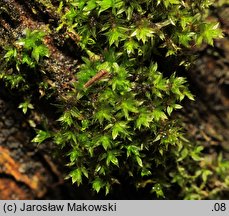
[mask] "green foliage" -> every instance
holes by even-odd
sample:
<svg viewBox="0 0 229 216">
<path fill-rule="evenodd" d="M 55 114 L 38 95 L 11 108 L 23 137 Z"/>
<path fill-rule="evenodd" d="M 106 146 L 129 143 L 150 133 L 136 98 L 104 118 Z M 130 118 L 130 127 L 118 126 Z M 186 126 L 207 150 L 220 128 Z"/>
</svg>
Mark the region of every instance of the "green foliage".
<svg viewBox="0 0 229 216">
<path fill-rule="evenodd" d="M 190 143 L 185 138 L 178 120 L 173 118 L 173 112 L 182 108 L 181 102 L 186 98 L 195 100 L 188 88 L 186 79 L 175 74 L 180 65 L 187 65 L 191 62 L 189 56 L 185 55 L 185 50 L 198 46 L 205 42 L 213 45 L 213 39 L 222 36 L 221 31 L 217 28 L 217 24 L 207 23 L 205 17 L 211 1 L 205 0 L 201 1 L 157 0 L 126 1 L 122 0 L 69 0 L 61 1 L 57 11 L 61 17 L 57 31 L 64 30 L 77 36 L 77 44 L 81 50 L 81 63 L 76 74 L 77 80 L 72 90 L 66 93 L 65 99 L 59 101 L 60 113 L 58 120 L 58 129 L 38 130 L 34 142 L 41 143 L 47 139 L 51 139 L 62 148 L 69 149 L 68 153 L 70 172 L 68 176 L 78 186 L 86 182 L 91 184 L 92 189 L 98 193 L 102 191 L 106 194 L 110 193 L 115 184 L 122 184 L 123 178 L 138 189 L 150 186 L 150 191 L 155 198 L 168 198 L 173 186 L 178 186 L 181 192 L 180 197 L 191 199 L 197 199 L 206 198 L 202 192 L 207 189 L 211 178 L 219 178 L 223 180 L 227 166 L 222 160 L 217 163 L 224 164 L 225 170 L 219 170 L 218 164 L 211 170 L 201 163 L 203 159 L 201 152 L 203 148 Z M 42 41 L 45 33 L 38 31 L 27 31 L 26 36 L 15 43 L 15 47 L 9 49 L 5 56 L 6 60 L 15 65 L 18 73 L 12 77 L 11 85 L 16 88 L 21 81 L 15 81 L 19 74 L 25 81 L 21 68 L 22 64 L 32 68 L 36 67 L 42 58 L 48 55 L 48 51 Z M 31 107 L 29 101 L 20 105 L 24 112 Z M 221 189 L 225 188 L 228 184 L 228 180 Z M 166 71 L 164 65 L 171 70 Z M 215 191 L 216 195 L 221 191 Z M 202 184 L 198 185 L 200 179 Z"/>
<path fill-rule="evenodd" d="M 6 53 L 4 57 L 5 59 L 6 57 L 6 61 L 14 62 L 15 60 L 17 70 L 20 71 L 20 66 L 21 64 L 25 64 L 32 68 L 35 67 L 36 63 L 39 62 L 40 58 L 47 57 L 49 56 L 49 51 L 47 47 L 43 44 L 43 39 L 46 34 L 44 32 L 37 30 L 31 31 L 28 29 L 26 29 L 24 35 L 25 33 L 25 37 L 22 38 L 15 42 L 15 47 L 10 47 Z"/>
<path fill-rule="evenodd" d="M 201 151 L 203 150 L 201 146 L 193 146 L 185 139 L 177 121 L 171 118 L 173 111 L 182 108 L 181 101 L 186 97 L 195 100 L 189 91 L 184 77 L 177 77 L 174 70 L 169 71 L 170 75 L 165 76 L 160 70 L 162 64 L 172 64 L 168 61 L 171 56 L 176 56 L 179 64 L 188 65 L 190 60 L 184 55 L 183 49 L 198 46 L 205 42 L 213 45 L 213 39 L 222 35 L 216 24 L 208 23 L 204 20 L 205 15 L 210 4 L 209 1 L 181 1 L 177 0 L 155 1 L 89 0 L 71 1 L 61 1 L 58 12 L 62 17 L 58 27 L 58 31 L 64 27 L 69 31 L 79 35 L 78 44 L 86 55 L 82 56 L 83 63 L 76 75 L 78 81 L 75 86 L 75 93 L 68 99 L 75 102 L 69 105 L 67 100 L 63 113 L 58 120 L 61 124 L 59 131 L 53 136 L 55 142 L 63 147 L 68 146 L 72 148 L 69 153 L 70 161 L 69 166 L 73 168 L 69 176 L 79 185 L 86 181 L 92 184 L 92 188 L 97 192 L 104 190 L 106 194 L 110 192 L 113 184 L 118 184 L 123 180 L 119 177 L 124 174 L 136 188 L 144 187 L 148 184 L 152 185 L 152 192 L 159 198 L 166 198 L 164 190 L 168 190 L 174 183 L 183 187 L 189 180 L 184 173 L 189 160 L 194 165 L 202 160 Z M 204 185 L 213 172 L 201 169 L 201 174 Z M 100 77 L 101 72 L 106 70 L 106 75 Z M 183 179 L 181 184 L 179 178 Z"/>
<path fill-rule="evenodd" d="M 46 131 L 40 130 L 38 130 L 37 133 L 36 137 L 31 141 L 34 142 L 41 144 L 39 143 L 41 143 L 45 140 L 51 137 L 51 134 Z"/>
<path fill-rule="evenodd" d="M 34 109 L 33 105 L 31 104 L 29 100 L 28 100 L 24 101 L 24 102 L 20 104 L 18 108 L 22 109 L 23 113 L 26 114 L 29 108 L 30 109 Z"/>
<path fill-rule="evenodd" d="M 217 24 L 211 23 L 203 23 L 200 27 L 200 34 L 197 39 L 197 43 L 198 45 L 202 44 L 203 41 L 207 42 L 208 44 L 213 45 L 213 38 L 214 38 L 221 34 L 221 30 L 219 29 L 218 28 L 218 22 Z"/>
<path fill-rule="evenodd" d="M 43 40 L 45 33 L 42 31 L 37 30 L 31 31 L 27 28 L 24 32 L 24 35 L 25 36 L 14 42 L 13 46 L 6 47 L 6 52 L 4 56 L 7 63 L 7 68 L 11 68 L 0 73 L 0 79 L 4 79 L 8 85 L 12 88 L 17 88 L 23 90 L 29 89 L 29 85 L 26 80 L 28 76 L 27 71 L 29 67 L 30 74 L 33 71 L 42 58 L 49 56 L 49 52 L 48 48 L 44 45 Z M 23 112 L 26 112 L 28 110 L 26 108 L 23 108 Z M 27 105 L 24 103 L 24 107 Z M 22 108 L 22 104 L 20 108 Z"/>
<path fill-rule="evenodd" d="M 195 163 L 189 159 L 187 159 L 187 163 L 190 164 L 184 167 L 180 166 L 178 168 L 178 172 L 176 171 L 171 172 L 170 174 L 173 179 L 172 182 L 177 184 L 183 189 L 181 194 L 184 199 L 220 199 L 223 191 L 228 191 L 229 181 L 228 171 L 229 169 L 229 162 L 223 159 L 222 154 L 220 154 L 217 159 L 216 155 L 207 155 L 204 157 L 198 158 L 199 163 Z"/>
</svg>

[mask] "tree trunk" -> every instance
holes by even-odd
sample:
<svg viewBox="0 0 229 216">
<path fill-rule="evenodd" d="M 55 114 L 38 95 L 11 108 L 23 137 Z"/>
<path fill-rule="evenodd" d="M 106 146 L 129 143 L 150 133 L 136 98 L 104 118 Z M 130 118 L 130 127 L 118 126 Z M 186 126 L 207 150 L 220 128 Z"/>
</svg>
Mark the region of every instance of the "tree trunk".
<svg viewBox="0 0 229 216">
<path fill-rule="evenodd" d="M 199 142 L 203 145 L 213 147 L 211 148 L 212 153 L 222 150 L 225 152 L 226 157 L 229 158 L 229 5 L 219 8 L 215 12 L 215 17 L 211 17 L 219 22 L 224 33 L 224 38 L 215 41 L 214 47 L 205 47 L 203 50 L 199 51 L 198 58 L 194 66 L 187 75 L 189 82 L 190 88 L 196 96 L 195 102 L 186 102 L 183 117 L 185 120 L 185 126 L 189 132 L 191 138 Z"/>
<path fill-rule="evenodd" d="M 64 164 L 62 164 L 63 158 L 54 159 L 55 150 L 51 145 L 39 146 L 30 142 L 35 135 L 24 116 L 17 108 L 19 95 L 13 95 L 12 91 L 7 91 L 7 88 L 1 82 L 0 95 L 0 199 L 81 199 L 90 198 L 86 189 L 79 189 L 76 191 L 69 181 L 64 181 Z M 0 54 L 4 47 L 11 44 L 20 37 L 25 29 L 42 29 L 46 32 L 48 23 L 51 30 L 56 27 L 58 15 L 56 15 L 57 6 L 54 1 L 45 1 L 33 0 L 29 1 L 11 0 L 0 0 Z M 77 62 L 74 58 L 78 59 L 76 53 L 77 47 L 76 40 L 73 35 L 66 32 L 58 34 L 54 30 L 45 38 L 45 42 L 51 52 L 51 56 L 39 65 L 42 71 L 47 72 L 50 85 L 55 85 L 58 90 L 58 98 L 62 99 L 70 82 L 74 78 L 72 74 Z M 50 116 L 50 107 L 46 107 L 43 103 L 41 106 L 41 113 Z M 36 111 L 31 114 L 36 115 Z"/>
<path fill-rule="evenodd" d="M 52 146 L 44 147 L 33 144 L 31 140 L 34 135 L 29 126 L 27 121 L 17 108 L 16 103 L 12 102 L 17 100 L 12 94 L 10 97 L 5 87 L 1 84 L 0 93 L 0 199 L 53 199 L 90 198 L 83 194 L 79 195 L 80 191 L 74 191 L 69 183 L 64 181 L 63 168 L 61 161 L 50 156 L 50 152 L 55 150 Z M 216 12 L 216 17 L 220 22 L 225 33 L 225 38 L 215 42 L 216 48 L 207 47 L 200 51 L 200 56 L 195 66 L 187 75 L 191 88 L 196 96 L 196 101 L 192 103 L 188 100 L 184 105 L 185 109 L 179 115 L 184 121 L 184 126 L 189 132 L 190 139 L 194 140 L 206 146 L 210 146 L 210 154 L 224 149 L 228 158 L 229 146 L 229 36 L 229 7 L 225 7 Z M 62 99 L 65 97 L 66 89 L 71 88 L 71 80 L 74 80 L 74 75 L 79 59 L 79 55 L 77 43 L 78 39 L 78 35 L 63 30 L 60 34 L 54 30 L 58 25 L 59 16 L 56 12 L 58 7 L 58 1 L 54 0 L 0 0 L 0 51 L 6 45 L 18 39 L 26 28 L 33 29 L 42 29 L 46 32 L 48 24 L 51 32 L 45 39 L 45 42 L 51 51 L 51 56 L 40 65 L 41 69 L 48 74 L 50 85 L 55 85 L 58 93 L 57 98 Z M 48 109 L 43 108 L 42 112 L 49 116 Z"/>
</svg>

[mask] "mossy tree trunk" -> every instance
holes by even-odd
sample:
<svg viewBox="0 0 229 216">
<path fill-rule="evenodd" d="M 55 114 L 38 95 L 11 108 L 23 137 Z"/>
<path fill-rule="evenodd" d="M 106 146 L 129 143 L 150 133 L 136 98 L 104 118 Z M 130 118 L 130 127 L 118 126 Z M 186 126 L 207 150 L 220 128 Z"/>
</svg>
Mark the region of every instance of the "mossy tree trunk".
<svg viewBox="0 0 229 216">
<path fill-rule="evenodd" d="M 44 199 L 49 198 L 53 199 L 76 198 L 84 199 L 87 195 L 75 191 L 68 182 L 64 181 L 64 174 L 63 167 L 61 162 L 62 158 L 54 159 L 55 153 L 55 149 L 49 145 L 45 146 L 38 146 L 30 141 L 35 134 L 31 129 L 29 123 L 17 107 L 19 101 L 20 95 L 16 94 L 1 83 L 0 94 L 0 199 Z M 0 53 L 2 53 L 3 49 L 21 37 L 25 29 L 41 29 L 47 32 L 47 24 L 51 30 L 55 28 L 57 24 L 57 16 L 55 13 L 55 2 L 43 1 L 0 0 Z M 57 34 L 53 31 L 44 39 L 51 52 L 51 58 L 47 59 L 39 66 L 41 71 L 49 73 L 49 81 L 50 85 L 55 85 L 58 90 L 59 95 L 57 97 L 62 98 L 66 89 L 72 78 L 72 72 L 77 64 L 77 45 L 73 38 L 66 32 L 62 32 Z M 34 116 L 46 115 L 50 116 L 50 123 L 52 120 L 51 107 L 41 104 L 41 113 L 30 113 Z M 0 68 L 4 70 L 4 63 Z"/>
<path fill-rule="evenodd" d="M 51 146 L 39 147 L 31 143 L 32 136 L 34 135 L 30 128 L 29 124 L 17 108 L 18 102 L 13 93 L 9 93 L 6 87 L 1 84 L 0 93 L 0 199 L 5 199 L 66 198 L 76 198 L 77 196 L 70 194 L 63 193 L 63 190 L 69 189 L 69 185 L 65 186 L 61 160 L 54 160 L 50 153 L 56 150 Z M 216 49 L 207 47 L 201 50 L 200 57 L 195 67 L 187 75 L 190 82 L 190 86 L 196 96 L 196 101 L 191 104 L 188 101 L 183 112 L 178 114 L 184 119 L 184 126 L 189 132 L 190 138 L 206 146 L 210 145 L 209 152 L 213 153 L 223 148 L 228 152 L 229 140 L 229 39 L 228 35 L 229 23 L 228 18 L 229 16 L 228 7 L 224 7 L 217 12 L 217 18 L 220 21 L 225 32 L 225 38 L 221 40 L 216 41 Z M 77 35 L 74 35 L 67 31 L 62 30 L 58 34 L 55 30 L 58 25 L 59 16 L 56 12 L 58 5 L 58 1 L 52 0 L 30 0 L 26 1 L 18 0 L 0 0 L 0 51 L 2 51 L 4 46 L 9 45 L 20 37 L 26 28 L 33 29 L 42 29 L 51 33 L 44 39 L 51 52 L 50 58 L 44 60 L 39 66 L 41 70 L 48 74 L 49 79 L 48 83 L 56 87 L 58 94 L 56 97 L 60 99 L 64 98 L 66 91 L 70 88 L 79 59 L 80 52 L 78 52 L 77 39 Z M 39 115 L 46 115 L 52 123 L 55 118 L 49 110 L 54 109 L 47 104 L 40 104 L 41 107 Z M 79 198 L 85 198 L 82 194 Z M 37 116 L 35 112 L 31 115 Z M 226 12 L 228 16 L 224 16 Z"/>
<path fill-rule="evenodd" d="M 183 115 L 186 123 L 186 127 L 189 132 L 191 137 L 203 145 L 213 147 L 211 148 L 212 153 L 217 152 L 223 149 L 228 159 L 229 147 L 229 5 L 225 5 L 224 7 L 216 8 L 213 12 L 214 16 L 210 19 L 216 19 L 220 24 L 225 36 L 223 39 L 216 40 L 213 47 L 206 47 L 199 51 L 198 58 L 195 64 L 189 73 L 187 73 L 191 89 L 196 96 L 196 101 L 191 103 L 186 103 Z"/>
</svg>

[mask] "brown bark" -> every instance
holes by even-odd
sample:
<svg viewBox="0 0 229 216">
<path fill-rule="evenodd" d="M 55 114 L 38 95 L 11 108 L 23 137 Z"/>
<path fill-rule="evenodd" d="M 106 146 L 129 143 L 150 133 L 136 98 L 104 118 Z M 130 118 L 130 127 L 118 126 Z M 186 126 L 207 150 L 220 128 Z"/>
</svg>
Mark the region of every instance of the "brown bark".
<svg viewBox="0 0 229 216">
<path fill-rule="evenodd" d="M 37 104 L 40 108 L 39 112 L 32 110 L 27 120 L 18 109 L 18 98 L 21 95 L 15 95 L 11 91 L 7 91 L 5 87 L 0 82 L 0 182 L 0 199 L 87 199 L 91 198 L 90 194 L 86 186 L 77 189 L 72 185 L 70 181 L 64 181 L 65 175 L 64 158 L 57 154 L 55 148 L 48 143 L 38 146 L 30 141 L 35 135 L 29 124 L 28 119 L 33 119 L 35 123 L 39 124 L 43 114 L 49 117 L 49 124 L 52 124 L 54 118 L 52 110 L 54 108 L 47 104 Z M 79 57 L 77 43 L 79 38 L 76 33 L 63 30 L 58 34 L 55 30 L 58 24 L 59 17 L 56 12 L 59 3 L 55 1 L 31 0 L 26 1 L 18 0 L 0 0 L 0 54 L 5 46 L 10 45 L 21 37 L 26 28 L 33 30 L 38 29 L 51 32 L 45 38 L 45 42 L 50 51 L 50 58 L 45 59 L 39 66 L 40 70 L 44 72 L 47 76 L 47 82 L 50 86 L 55 88 L 57 93 L 56 97 L 60 100 L 65 100 L 65 96 L 71 86 L 71 81 L 75 79 L 74 75 Z M 4 64 L 0 64 L 0 71 L 4 66 Z M 39 92 L 42 98 L 42 92 Z"/>
<path fill-rule="evenodd" d="M 221 24 L 224 34 L 224 38 L 215 41 L 214 47 L 205 47 L 203 50 L 199 51 L 198 58 L 193 68 L 189 71 L 187 75 L 189 82 L 190 88 L 196 96 L 196 100 L 192 103 L 188 102 L 185 104 L 185 108 L 182 115 L 185 122 L 185 126 L 191 139 L 201 143 L 200 144 L 209 147 L 211 153 L 215 153 L 221 150 L 225 153 L 226 157 L 229 158 L 229 18 L 229 5 L 228 5 L 216 10 L 213 19 Z"/>
<path fill-rule="evenodd" d="M 64 180 L 65 174 L 65 169 L 63 161 L 64 159 L 57 153 L 55 148 L 47 143 L 44 145 L 38 145 L 31 142 L 31 141 L 34 136 L 34 132 L 31 130 L 26 118 L 24 116 L 15 106 L 15 104 L 8 101 L 14 101 L 13 96 L 3 91 L 3 87 L 1 85 L 0 98 L 0 200 L 3 199 L 91 199 L 92 197 L 87 187 L 87 186 L 78 188 L 72 185 L 71 181 Z"/>
<path fill-rule="evenodd" d="M 75 80 L 75 76 L 73 75 L 76 71 L 77 62 L 79 58 L 78 45 L 77 47 L 78 38 L 76 33 L 70 32 L 63 30 L 59 33 L 56 30 L 58 23 L 57 7 L 52 5 L 51 1 L 30 0 L 28 1 L 12 0 L 0 0 L 0 17 L 1 15 L 0 24 L 0 47 L 3 47 L 19 39 L 22 35 L 25 29 L 32 29 L 30 30 L 39 29 L 50 33 L 45 37 L 45 42 L 50 51 L 50 58 L 47 59 L 39 65 L 42 71 L 47 74 L 49 85 L 56 88 L 59 98 L 64 99 L 67 89 L 71 88 L 71 81 Z"/>
<path fill-rule="evenodd" d="M 43 198 L 51 185 L 55 183 L 56 173 L 51 171 L 52 170 L 45 161 L 39 154 L 39 149 L 35 145 L 30 142 L 31 136 L 28 126 L 23 117 L 16 109 L 13 104 L 8 103 L 0 98 L 0 199 L 26 199 Z M 42 157 L 46 157 L 44 153 Z"/>
</svg>

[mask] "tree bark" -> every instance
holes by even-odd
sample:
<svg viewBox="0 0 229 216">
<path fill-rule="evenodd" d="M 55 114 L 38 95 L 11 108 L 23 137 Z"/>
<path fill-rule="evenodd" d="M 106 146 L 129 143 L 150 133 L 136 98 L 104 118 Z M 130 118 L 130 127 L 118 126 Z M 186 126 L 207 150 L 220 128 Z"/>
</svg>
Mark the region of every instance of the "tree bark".
<svg viewBox="0 0 229 216">
<path fill-rule="evenodd" d="M 64 181 L 64 168 L 62 162 L 63 158 L 56 159 L 51 156 L 55 155 L 55 149 L 50 144 L 38 146 L 30 141 L 35 135 L 25 118 L 17 108 L 19 95 L 15 95 L 10 91 L 1 83 L 0 94 L 0 199 L 77 199 L 82 199 L 89 198 L 87 189 L 81 189 L 75 190 L 69 181 Z M 11 44 L 22 36 L 24 30 L 29 29 L 33 30 L 40 29 L 44 31 L 48 31 L 47 24 L 51 30 L 49 36 L 45 37 L 45 42 L 51 52 L 51 56 L 42 62 L 39 66 L 42 71 L 48 74 L 48 83 L 56 86 L 59 99 L 63 99 L 72 79 L 74 79 L 73 73 L 75 69 L 77 61 L 77 42 L 75 36 L 65 31 L 58 34 L 54 30 L 58 23 L 58 16 L 56 12 L 58 5 L 55 4 L 56 1 L 45 1 L 33 0 L 29 1 L 11 0 L 0 0 L 0 54 L 4 47 Z M 52 108 L 42 103 L 40 115 L 50 115 Z M 32 111 L 32 115 L 36 116 L 38 113 Z M 78 194 L 81 190 L 85 192 Z"/>
<path fill-rule="evenodd" d="M 210 147 L 212 153 L 221 151 L 219 150 L 221 149 L 229 160 L 229 5 L 214 10 L 214 17 L 210 18 L 219 22 L 224 33 L 224 38 L 216 40 L 213 47 L 206 47 L 198 53 L 198 58 L 193 67 L 187 74 L 190 87 L 197 99 L 193 103 L 188 102 L 185 104 L 185 108 L 182 115 L 185 120 L 185 126 L 189 132 L 191 138 L 199 142 L 203 145 Z"/>
<path fill-rule="evenodd" d="M 47 153 L 38 148 L 32 143 L 30 142 L 32 133 L 31 132 L 26 121 L 22 115 L 17 109 L 13 103 L 8 102 L 2 98 L 2 92 L 1 90 L 0 105 L 0 199 L 26 199 L 43 198 L 52 186 L 62 181 L 62 177 L 57 170 L 56 166 Z"/>
<path fill-rule="evenodd" d="M 67 182 L 64 183 L 63 167 L 60 160 L 54 159 L 51 155 L 50 151 L 55 151 L 52 146 L 45 147 L 40 147 L 30 142 L 34 134 L 25 118 L 17 109 L 16 103 L 14 103 L 15 97 L 5 90 L 6 89 L 1 83 L 0 94 L 0 199 L 44 199 L 48 198 L 53 199 L 89 198 L 88 195 L 75 195 L 80 192 L 72 189 L 71 185 Z M 225 38 L 215 42 L 216 48 L 207 47 L 201 50 L 198 61 L 192 69 L 187 75 L 191 89 L 196 96 L 196 101 L 192 103 L 188 100 L 184 105 L 184 110 L 177 114 L 184 120 L 184 126 L 189 133 L 189 138 L 198 142 L 206 146 L 210 146 L 209 150 L 212 154 L 223 149 L 228 158 L 229 151 L 229 35 L 229 7 L 226 6 L 216 11 L 215 15 L 225 32 Z M 45 42 L 51 51 L 51 56 L 40 65 L 41 69 L 48 74 L 50 85 L 54 85 L 57 89 L 59 99 L 64 98 L 67 91 L 71 86 L 71 81 L 75 79 L 74 74 L 76 71 L 80 53 L 77 45 L 78 39 L 77 35 L 64 30 L 60 33 L 56 33 L 55 29 L 58 25 L 59 16 L 56 12 L 58 7 L 58 1 L 52 0 L 0 0 L 0 52 L 6 44 L 10 44 L 21 36 L 25 28 L 48 30 L 47 25 L 49 25 L 50 34 L 45 38 Z M 42 111 L 48 115 L 47 109 Z"/>
</svg>

